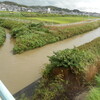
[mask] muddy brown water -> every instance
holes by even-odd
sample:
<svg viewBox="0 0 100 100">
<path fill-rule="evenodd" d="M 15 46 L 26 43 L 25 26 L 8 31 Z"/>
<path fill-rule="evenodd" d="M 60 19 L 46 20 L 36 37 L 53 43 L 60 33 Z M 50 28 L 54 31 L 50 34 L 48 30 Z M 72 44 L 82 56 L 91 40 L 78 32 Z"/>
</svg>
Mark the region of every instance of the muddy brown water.
<svg viewBox="0 0 100 100">
<path fill-rule="evenodd" d="M 47 45 L 43 47 L 28 51 L 18 55 L 13 55 L 12 52 L 13 46 L 13 42 L 10 35 L 9 36 L 9 31 L 6 30 L 6 40 L 4 44 L 0 49 L 0 78 L 10 91 L 13 94 L 17 92 L 30 84 L 35 81 L 39 78 L 41 77 L 41 72 L 43 71 L 44 67 L 45 64 L 49 62 L 47 56 L 49 56 L 53 55 L 53 51 L 63 50 L 64 49 L 69 48 L 73 48 L 75 46 L 79 46 L 88 42 L 89 42 L 94 39 L 98 37 L 100 37 L 100 28 L 99 28 L 92 31 L 81 35 L 75 36 L 73 37 L 62 41 Z"/>
</svg>

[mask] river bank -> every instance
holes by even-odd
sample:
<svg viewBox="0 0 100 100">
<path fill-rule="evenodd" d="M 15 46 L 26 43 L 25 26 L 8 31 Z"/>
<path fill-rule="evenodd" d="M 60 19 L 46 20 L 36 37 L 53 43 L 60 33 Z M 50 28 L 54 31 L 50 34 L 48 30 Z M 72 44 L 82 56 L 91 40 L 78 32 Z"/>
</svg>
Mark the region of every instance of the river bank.
<svg viewBox="0 0 100 100">
<path fill-rule="evenodd" d="M 99 27 L 100 27 L 100 20 L 93 20 L 89 22 L 88 21 L 84 23 L 84 22 L 76 24 L 73 25 L 73 24 L 69 26 L 68 25 L 64 26 L 46 26 L 42 23 L 35 24 L 33 23 L 29 23 L 19 22 L 11 20 L 4 19 L 0 19 L 1 22 L 0 25 L 5 28 L 10 29 L 11 33 L 10 31 L 11 37 L 15 39 L 15 43 L 13 48 L 12 50 L 14 54 L 19 54 L 24 52 L 30 50 L 44 46 L 48 44 L 54 43 L 58 41 L 62 41 L 62 40 L 70 38 L 74 36 L 88 32 Z"/>
<path fill-rule="evenodd" d="M 96 75 L 100 73 L 100 37 L 98 37 L 98 38 L 77 48 L 60 50 L 61 51 L 55 52 L 54 51 L 54 55 L 49 57 L 49 61 L 50 61 L 45 67 L 43 74 L 42 79 L 39 84 L 32 98 L 34 99 L 32 100 L 58 100 L 59 97 L 60 99 L 60 100 L 92 100 L 91 98 L 94 98 L 93 100 L 97 100 L 95 99 L 100 97 L 99 96 L 97 93 L 96 97 L 95 96 L 95 94 L 93 94 L 94 96 L 95 97 L 92 97 L 92 93 L 95 93 L 99 90 L 99 88 L 95 89 L 95 92 L 94 92 L 92 88 L 90 95 L 89 94 L 89 99 L 85 99 L 88 93 L 89 89 L 89 87 L 94 86 L 96 82 L 94 80 Z M 100 76 L 96 78 L 98 82 L 96 83 L 100 84 Z M 84 95 L 84 92 L 88 92 L 86 93 Z M 80 96 L 78 97 L 77 95 L 79 95 Z M 76 95 L 77 97 L 77 99 L 76 99 Z M 80 99 L 78 99 L 79 97 Z"/>
<path fill-rule="evenodd" d="M 7 30 L 7 38 L 4 44 L 5 45 L 1 47 L 0 52 L 0 66 L 0 78 L 7 87 L 11 92 L 13 94 L 19 91 L 27 86 L 33 82 L 34 82 L 41 77 L 41 70 L 43 70 L 45 64 L 49 62 L 47 56 L 51 56 L 53 54 L 53 50 L 54 51 L 62 50 L 68 48 L 73 48 L 75 45 L 76 47 L 91 41 L 96 38 L 100 36 L 99 31 L 100 33 L 100 28 L 99 28 L 95 30 L 81 35 L 75 36 L 71 38 L 65 40 L 52 44 L 47 45 L 43 47 L 32 50 L 19 55 L 14 55 L 12 54 L 13 42 L 11 39 L 11 37 Z"/>
</svg>

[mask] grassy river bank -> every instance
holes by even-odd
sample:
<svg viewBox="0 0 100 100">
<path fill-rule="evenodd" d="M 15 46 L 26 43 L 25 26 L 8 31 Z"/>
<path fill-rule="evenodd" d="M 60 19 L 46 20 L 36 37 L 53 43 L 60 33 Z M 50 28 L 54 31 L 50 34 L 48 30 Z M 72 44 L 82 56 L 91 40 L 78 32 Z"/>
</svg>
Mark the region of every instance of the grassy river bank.
<svg viewBox="0 0 100 100">
<path fill-rule="evenodd" d="M 4 19 L 0 19 L 0 25 L 5 28 L 10 29 L 11 36 L 15 39 L 15 45 L 14 43 L 13 53 L 16 54 L 21 53 L 25 51 L 34 49 L 35 48 L 41 47 L 48 44 L 63 40 L 71 37 L 77 35 L 85 33 L 97 28 L 100 26 L 100 21 L 97 21 L 89 23 L 85 23 L 76 25 L 68 26 L 61 26 L 57 27 L 55 26 L 51 27 L 47 27 L 45 26 L 41 23 L 37 24 L 31 23 L 26 23 L 20 22 L 9 20 Z"/>
<path fill-rule="evenodd" d="M 36 90 L 34 95 L 31 97 L 32 98 L 23 96 L 20 100 L 58 100 L 59 97 L 60 99 L 61 100 L 74 100 L 76 95 L 82 92 L 83 91 L 88 89 L 88 92 L 90 89 L 90 91 L 85 98 L 87 99 L 85 100 L 100 100 L 96 98 L 100 95 L 95 93 L 99 93 L 99 88 L 97 83 L 98 83 L 100 78 L 96 78 L 97 82 L 95 80 L 95 76 L 100 73 L 100 37 L 96 39 L 77 48 L 71 49 L 66 49 L 61 51 L 55 52 L 53 56 L 49 57 L 50 63 L 47 65 L 46 66 L 45 70 L 44 70 L 42 79 L 39 84 L 39 85 Z M 91 89 L 91 86 L 95 86 L 94 85 L 98 87 L 94 88 Z M 94 99 L 91 99 L 92 98 Z"/>
</svg>

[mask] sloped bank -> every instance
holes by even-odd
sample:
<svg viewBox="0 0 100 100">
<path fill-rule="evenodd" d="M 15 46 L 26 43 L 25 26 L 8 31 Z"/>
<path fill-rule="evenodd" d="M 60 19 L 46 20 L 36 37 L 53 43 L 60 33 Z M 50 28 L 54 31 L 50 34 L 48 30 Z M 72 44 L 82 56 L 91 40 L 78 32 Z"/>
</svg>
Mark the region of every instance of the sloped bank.
<svg viewBox="0 0 100 100">
<path fill-rule="evenodd" d="M 99 72 L 100 68 L 100 37 L 88 43 L 77 48 L 72 49 L 68 49 L 61 51 L 55 53 L 54 55 L 50 57 L 50 64 L 47 65 L 45 70 L 43 76 L 42 80 L 40 81 L 38 86 L 34 94 L 34 95 L 31 96 L 31 99 L 27 93 L 28 92 L 21 92 L 23 93 L 26 93 L 26 97 L 24 96 L 22 96 L 22 100 L 73 100 L 76 96 L 77 95 L 89 89 L 90 83 L 92 84 L 93 81 L 96 74 Z M 17 93 L 17 96 L 20 97 L 21 94 L 22 93 L 18 93 L 20 94 L 19 96 Z M 59 74 L 63 74 L 61 75 L 59 77 Z M 29 90 L 28 90 L 29 92 L 31 91 Z M 18 99 L 19 100 L 21 99 L 18 98 Z M 57 71 L 56 69 L 57 67 Z"/>
<path fill-rule="evenodd" d="M 95 76 L 100 68 L 99 66 L 98 68 L 98 63 L 100 60 L 100 37 L 91 42 L 77 48 L 72 49 L 68 49 L 61 51 L 56 52 L 53 56 L 49 57 L 50 62 L 51 63 L 47 65 L 43 75 L 44 79 L 48 80 L 46 81 L 48 82 L 40 83 L 40 84 L 34 95 L 34 100 L 45 100 L 46 96 L 50 96 L 48 95 L 52 94 L 54 99 L 50 98 L 47 100 L 57 100 L 57 98 L 61 98 L 60 100 L 73 100 L 76 94 L 80 92 L 81 91 L 83 91 L 88 88 L 89 84 L 92 83 L 93 80 Z M 62 83 L 64 87 L 64 91 L 61 93 L 60 94 L 58 93 L 55 95 L 53 95 L 54 93 L 55 92 L 51 91 L 50 82 L 51 80 L 55 80 L 56 76 L 58 76 L 60 73 L 63 80 L 64 79 L 65 82 L 62 82 Z M 48 92 L 48 94 L 46 94 L 47 92 L 45 91 L 47 88 Z M 54 89 L 57 89 L 56 85 L 59 86 L 56 84 Z M 54 84 L 54 81 L 51 83 Z M 62 98 L 62 94 L 63 94 L 63 98 Z M 43 90 L 44 92 L 42 93 Z M 66 83 L 67 81 L 67 85 Z"/>
<path fill-rule="evenodd" d="M 86 100 L 100 100 L 100 74 L 95 77 L 96 83 L 95 87 L 91 87 L 90 91 L 89 92 L 86 96 Z"/>
<path fill-rule="evenodd" d="M 89 23 L 78 24 L 73 26 L 73 25 L 69 27 L 67 26 L 61 26 L 57 27 L 55 26 L 51 27 L 47 27 L 45 26 L 41 23 L 37 24 L 31 23 L 27 23 L 16 21 L 9 20 L 5 19 L 0 19 L 0 25 L 11 30 L 11 36 L 16 39 L 16 42 L 14 46 L 13 51 L 14 54 L 21 53 L 25 51 L 40 47 L 44 46 L 44 45 L 56 42 L 62 40 L 69 38 L 76 35 L 82 34 L 86 32 L 90 31 L 98 27 L 100 27 L 100 21 L 96 21 Z"/>
<path fill-rule="evenodd" d="M 84 91 L 76 96 L 75 99 L 76 100 L 100 100 L 100 74 L 99 74 L 95 76 L 95 79 L 94 84 L 96 85 L 91 85 L 89 89 Z"/>
</svg>

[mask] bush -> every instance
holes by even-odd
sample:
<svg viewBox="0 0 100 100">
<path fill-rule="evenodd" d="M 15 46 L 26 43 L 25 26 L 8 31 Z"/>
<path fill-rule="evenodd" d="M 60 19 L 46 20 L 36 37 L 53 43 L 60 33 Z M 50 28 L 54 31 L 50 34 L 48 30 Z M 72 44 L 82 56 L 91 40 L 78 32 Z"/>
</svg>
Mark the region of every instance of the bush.
<svg viewBox="0 0 100 100">
<path fill-rule="evenodd" d="M 77 74 L 83 72 L 85 67 L 86 66 L 87 66 L 93 62 L 94 60 L 94 55 L 90 52 L 82 50 L 80 50 L 76 48 L 72 49 L 66 49 L 61 51 L 55 52 L 54 51 L 54 55 L 50 57 L 49 58 L 50 63 L 51 64 L 47 65 L 45 72 L 44 70 L 44 75 L 47 75 L 51 73 L 54 68 L 58 67 L 59 69 L 59 67 L 62 68 L 60 67 L 65 68 L 66 68 L 70 69 L 73 73 Z"/>
<path fill-rule="evenodd" d="M 54 51 L 54 55 L 50 57 L 49 58 L 50 64 L 47 65 L 45 71 L 44 70 L 44 75 L 48 76 L 49 75 L 50 75 L 53 69 L 57 67 L 60 67 L 67 68 L 71 69 L 71 71 L 76 73 L 84 71 L 84 68 L 89 65 L 93 64 L 93 62 L 98 61 L 100 60 L 100 37 L 96 39 L 77 48 L 71 49 L 66 49 L 61 51 L 55 52 Z"/>
<path fill-rule="evenodd" d="M 12 29 L 11 34 L 11 36 L 15 38 L 25 34 L 27 34 L 31 31 L 26 27 L 28 26 L 23 25 L 25 26 L 20 26 L 22 27 L 18 26 Z"/>
</svg>

